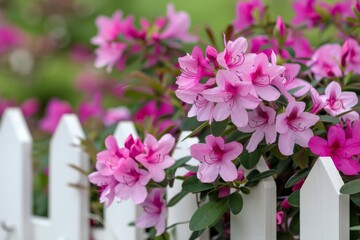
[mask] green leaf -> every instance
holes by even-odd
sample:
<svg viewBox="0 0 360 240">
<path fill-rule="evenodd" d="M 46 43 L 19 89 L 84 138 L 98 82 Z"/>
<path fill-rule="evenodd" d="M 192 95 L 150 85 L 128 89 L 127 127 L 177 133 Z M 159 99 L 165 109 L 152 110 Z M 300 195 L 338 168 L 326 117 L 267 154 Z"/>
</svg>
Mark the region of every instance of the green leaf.
<svg viewBox="0 0 360 240">
<path fill-rule="evenodd" d="M 258 174 L 254 176 L 250 176 L 250 179 L 248 174 L 247 178 L 250 183 L 251 182 L 255 181 L 259 181 L 265 178 L 272 176 L 276 173 L 276 169 L 271 169 L 266 171 L 265 171 Z"/>
<path fill-rule="evenodd" d="M 221 136 L 225 130 L 228 125 L 228 119 L 225 120 L 220 122 L 213 121 L 210 126 L 211 133 L 215 136 Z"/>
<path fill-rule="evenodd" d="M 309 165 L 309 157 L 308 150 L 306 148 L 302 148 L 301 150 L 297 152 L 293 155 L 293 159 L 294 163 L 300 167 L 302 169 L 307 168 Z"/>
<path fill-rule="evenodd" d="M 299 181 L 302 179 L 303 179 L 309 174 L 310 170 L 309 168 L 304 168 L 306 169 L 303 169 L 297 172 L 292 176 L 289 178 L 285 185 L 286 188 L 289 188 L 293 186 Z"/>
<path fill-rule="evenodd" d="M 210 189 L 214 188 L 215 187 L 211 184 L 203 183 L 198 180 L 196 176 L 191 176 L 184 180 L 183 184 L 182 185 L 183 190 L 190 192 L 199 192 Z"/>
<path fill-rule="evenodd" d="M 243 205 L 243 199 L 240 193 L 239 192 L 235 192 L 231 194 L 229 198 L 229 207 L 231 212 L 235 215 L 236 215 L 241 212 Z"/>
<path fill-rule="evenodd" d="M 242 165 L 247 169 L 251 169 L 255 167 L 259 161 L 261 156 L 261 153 L 259 149 L 258 149 L 253 152 L 249 153 L 248 152 L 246 149 L 240 156 L 240 160 Z"/>
<path fill-rule="evenodd" d="M 293 217 L 289 226 L 289 232 L 294 235 L 299 235 L 300 233 L 300 218 L 299 213 L 296 213 Z"/>
<path fill-rule="evenodd" d="M 297 190 L 295 191 L 291 194 L 289 195 L 288 199 L 288 203 L 293 206 L 295 207 L 299 207 L 300 205 L 300 190 Z"/>
<path fill-rule="evenodd" d="M 350 231 L 360 231 L 360 225 L 356 226 L 354 226 L 350 227 Z"/>
<path fill-rule="evenodd" d="M 355 193 L 357 194 L 350 195 L 350 198 L 353 203 L 359 207 L 360 207 L 360 193 Z"/>
<path fill-rule="evenodd" d="M 244 194 L 248 194 L 247 195 L 251 193 L 251 190 L 248 188 L 244 187 L 240 187 L 240 191 L 244 193 Z"/>
<path fill-rule="evenodd" d="M 296 87 L 287 91 L 291 94 L 293 94 L 297 92 L 306 86 L 298 86 L 300 87 Z"/>
<path fill-rule="evenodd" d="M 174 165 L 169 168 L 169 169 L 174 170 L 175 170 L 180 167 L 184 166 L 191 158 L 191 156 L 186 156 L 188 157 L 184 157 L 176 161 Z"/>
<path fill-rule="evenodd" d="M 294 58 L 296 54 L 294 49 L 290 47 L 285 47 L 285 48 L 288 52 L 292 58 Z"/>
<path fill-rule="evenodd" d="M 221 217 L 228 208 L 228 199 L 226 198 L 219 201 L 213 202 L 215 201 L 211 201 L 198 208 L 191 218 L 190 223 L 190 230 L 193 231 L 198 231 L 209 227 L 215 224 Z"/>
<path fill-rule="evenodd" d="M 336 124 L 340 123 L 340 122 L 339 118 L 333 116 L 327 115 L 321 115 L 320 117 L 320 121 L 324 122 L 333 123 L 331 124 Z"/>
<path fill-rule="evenodd" d="M 176 204 L 190 192 L 187 191 L 181 191 L 172 198 L 169 201 L 167 205 L 169 207 L 174 206 Z"/>
<path fill-rule="evenodd" d="M 360 179 L 356 179 L 356 180 L 351 181 L 343 185 L 340 190 L 340 193 L 345 194 L 353 194 L 360 193 Z"/>
<path fill-rule="evenodd" d="M 201 235 L 205 230 L 204 228 L 203 230 L 197 231 L 192 232 L 191 236 L 190 236 L 189 240 L 195 240 L 201 236 Z"/>
<path fill-rule="evenodd" d="M 194 136 L 196 134 L 201 131 L 201 130 L 209 125 L 209 124 L 207 121 L 203 123 L 192 132 L 187 136 L 183 139 L 180 141 L 183 141 L 190 137 Z"/>
</svg>

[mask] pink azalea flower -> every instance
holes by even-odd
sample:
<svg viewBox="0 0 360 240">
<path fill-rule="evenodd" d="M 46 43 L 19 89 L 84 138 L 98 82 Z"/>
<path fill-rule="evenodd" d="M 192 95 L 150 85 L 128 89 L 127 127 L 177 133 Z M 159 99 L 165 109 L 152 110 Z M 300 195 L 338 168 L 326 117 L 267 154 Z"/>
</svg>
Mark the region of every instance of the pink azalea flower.
<svg viewBox="0 0 360 240">
<path fill-rule="evenodd" d="M 325 91 L 325 95 L 322 95 L 321 97 L 325 103 L 325 107 L 324 108 L 326 112 L 333 116 L 340 114 L 349 110 L 353 107 L 358 103 L 358 98 L 355 92 L 342 92 L 340 84 L 334 81 L 333 81 L 326 87 Z M 342 117 L 343 118 L 357 119 L 359 118 L 359 114 L 354 111 L 349 113 Z"/>
<path fill-rule="evenodd" d="M 311 151 L 315 154 L 319 156 L 329 156 L 333 159 L 334 163 L 338 169 L 347 175 L 357 175 L 360 170 L 360 165 L 357 159 L 352 158 L 355 155 L 360 155 L 360 139 L 353 138 L 347 139 L 346 138 L 345 132 L 342 127 L 337 125 L 329 128 L 327 136 L 327 140 L 317 136 L 312 137 L 309 142 L 309 147 Z"/>
<path fill-rule="evenodd" d="M 118 183 L 116 180 L 113 176 L 105 176 L 101 174 L 101 171 L 103 167 L 105 167 L 106 166 L 98 162 L 96 165 L 96 168 L 98 171 L 91 173 L 88 177 L 90 182 L 94 184 L 99 187 L 100 187 L 100 203 L 105 203 L 108 208 L 112 203 L 115 197 L 115 188 Z"/>
<path fill-rule="evenodd" d="M 245 53 L 247 49 L 248 45 L 247 41 L 244 37 L 240 37 L 235 40 L 234 42 L 230 41 L 226 42 L 225 37 L 224 35 L 224 41 L 225 47 L 224 51 L 219 53 L 217 57 L 217 62 L 223 67 L 229 70 L 233 70 L 234 72 L 238 71 L 240 66 L 244 64 L 246 58 L 252 58 L 250 57 L 254 54 L 248 54 L 245 57 Z"/>
<path fill-rule="evenodd" d="M 295 18 L 292 21 L 293 24 L 297 25 L 301 24 L 305 24 L 309 27 L 311 27 L 317 24 L 318 24 L 321 19 L 321 17 L 316 11 L 315 6 L 316 0 L 296 0 L 293 5 L 294 11 L 296 14 Z"/>
<path fill-rule="evenodd" d="M 198 121 L 212 121 L 213 116 L 214 103 L 207 100 L 203 95 L 203 91 L 210 88 L 215 82 L 215 79 L 209 79 L 206 84 L 200 84 L 200 83 L 192 87 L 183 90 L 179 89 L 175 91 L 177 97 L 183 101 L 184 102 L 190 104 L 192 104 L 192 106 L 188 113 L 188 117 L 192 117 L 196 116 Z"/>
<path fill-rule="evenodd" d="M 305 181 L 305 179 L 302 179 L 297 182 L 296 183 L 292 188 L 292 191 L 300 190 L 303 185 Z"/>
<path fill-rule="evenodd" d="M 233 23 L 235 30 L 240 31 L 248 27 L 249 27 L 257 21 L 256 17 L 260 17 L 260 18 L 264 15 L 265 11 L 265 8 L 261 0 L 251 0 L 247 2 L 239 1 L 236 8 L 236 18 Z"/>
<path fill-rule="evenodd" d="M 342 1 L 336 2 L 331 5 L 327 3 L 323 2 L 321 3 L 322 7 L 326 9 L 329 13 L 332 18 L 340 24 L 345 22 L 347 17 L 355 17 L 353 12 L 352 9 L 353 3 L 359 1 L 357 0 L 344 0 Z"/>
<path fill-rule="evenodd" d="M 102 151 L 97 154 L 97 162 L 103 164 L 103 168 L 102 168 L 100 173 L 105 176 L 109 176 L 114 174 L 118 169 L 122 168 L 122 167 L 129 157 L 129 150 L 124 148 L 120 148 L 118 145 L 117 141 L 114 136 L 110 135 L 105 139 L 105 142 L 106 150 Z"/>
<path fill-rule="evenodd" d="M 101 118 L 103 114 L 102 99 L 102 97 L 100 93 L 96 93 L 95 95 L 90 102 L 85 102 L 80 104 L 79 109 L 79 118 L 82 123 L 84 123 L 90 118 Z"/>
<path fill-rule="evenodd" d="M 174 5 L 172 4 L 168 4 L 167 7 L 167 16 L 168 22 L 167 26 L 164 30 L 164 31 L 159 34 L 159 38 L 164 40 L 165 39 L 178 39 L 184 42 L 193 42 L 197 41 L 197 37 L 193 36 L 189 34 L 190 24 L 190 18 L 189 16 L 185 11 L 175 12 Z"/>
<path fill-rule="evenodd" d="M 203 91 L 203 96 L 209 101 L 217 103 L 213 111 L 213 116 L 216 121 L 222 121 L 230 116 L 233 123 L 238 127 L 245 127 L 248 123 L 248 114 L 246 109 L 255 109 L 259 104 L 261 100 L 254 96 L 250 94 L 252 88 L 252 84 L 250 82 L 242 81 L 235 75 L 229 71 L 223 70 L 219 70 L 216 77 L 216 82 L 218 86 L 214 88 Z"/>
<path fill-rule="evenodd" d="M 5 25 L 1 25 L 0 28 L 0 53 L 3 53 L 16 47 L 20 44 L 22 37 L 22 35 L 19 30 L 13 27 Z"/>
<path fill-rule="evenodd" d="M 325 77 L 338 77 L 342 76 L 340 65 L 341 46 L 338 44 L 325 44 L 315 51 L 308 64 L 311 70 L 314 74 L 317 81 Z"/>
<path fill-rule="evenodd" d="M 126 139 L 125 142 L 125 148 L 127 148 L 128 149 L 130 153 L 130 157 L 134 159 L 140 154 L 144 151 L 144 147 L 143 144 L 139 138 L 138 137 L 135 141 L 132 135 L 131 133 Z"/>
<path fill-rule="evenodd" d="M 119 122 L 120 121 L 128 120 L 131 118 L 131 114 L 128 108 L 124 107 L 119 107 L 117 108 L 111 108 L 107 109 L 104 116 L 103 117 L 103 122 L 105 126 L 109 126 Z"/>
<path fill-rule="evenodd" d="M 166 222 L 167 211 L 166 202 L 164 198 L 165 193 L 165 189 L 153 189 L 149 194 L 146 199 L 141 205 L 143 209 L 143 214 L 137 219 L 135 223 L 136 227 L 141 228 L 146 228 L 155 227 L 156 231 L 156 236 L 160 236 L 165 230 Z"/>
<path fill-rule="evenodd" d="M 30 117 L 37 113 L 39 110 L 39 106 L 40 104 L 38 100 L 34 98 L 30 98 L 28 99 L 22 103 L 20 107 L 25 117 Z"/>
<path fill-rule="evenodd" d="M 245 171 L 242 169 L 238 169 L 238 175 L 236 181 L 243 181 L 245 178 Z"/>
<path fill-rule="evenodd" d="M 281 37 L 285 37 L 286 32 L 287 30 L 286 31 L 286 26 L 281 16 L 278 16 L 277 19 L 276 24 L 275 26 L 278 32 Z"/>
<path fill-rule="evenodd" d="M 283 223 L 284 219 L 284 212 L 282 211 L 278 211 L 276 214 L 276 221 L 277 225 L 281 225 Z"/>
<path fill-rule="evenodd" d="M 147 196 L 146 184 L 147 185 L 151 178 L 151 175 L 146 171 L 142 169 L 139 169 L 138 165 L 135 161 L 128 157 L 124 163 L 121 168 L 117 170 L 114 174 L 115 179 L 120 183 L 115 187 L 115 192 L 117 197 L 121 200 L 127 200 L 131 198 L 134 203 L 137 204 L 143 203 Z"/>
<path fill-rule="evenodd" d="M 244 72 L 243 78 L 247 80 L 252 82 L 253 87 L 253 91 L 261 98 L 268 101 L 273 101 L 277 100 L 280 96 L 280 92 L 273 86 L 271 84 L 274 79 L 279 76 L 285 71 L 285 67 L 276 65 L 270 64 L 268 58 L 264 53 L 261 53 L 256 56 L 254 63 L 253 68 L 247 68 Z"/>
<path fill-rule="evenodd" d="M 192 87 L 198 84 L 201 78 L 206 77 L 210 77 L 214 76 L 214 69 L 210 65 L 210 61 L 204 58 L 202 50 L 197 46 L 195 46 L 192 51 L 192 55 L 188 54 L 185 56 L 178 59 L 181 70 L 181 75 L 177 79 L 176 83 L 180 89 L 184 89 Z"/>
<path fill-rule="evenodd" d="M 279 148 L 280 152 L 284 155 L 289 156 L 293 154 L 293 150 L 295 143 L 303 147 L 308 147 L 308 143 L 313 134 L 310 128 L 312 126 L 318 121 L 319 121 L 319 117 L 313 114 L 306 112 L 304 112 L 305 108 L 305 102 L 290 102 L 286 108 L 285 112 L 278 115 L 276 119 L 276 130 L 279 134 Z"/>
<path fill-rule="evenodd" d="M 296 97 L 300 97 L 304 95 L 309 92 L 311 87 L 310 83 L 309 83 L 304 80 L 295 77 L 299 74 L 300 70 L 300 65 L 296 64 L 292 64 L 288 63 L 289 64 L 283 64 L 286 69 L 283 75 L 285 82 L 284 81 L 285 88 L 289 91 L 293 89 L 298 89 L 297 91 L 292 94 Z"/>
<path fill-rule="evenodd" d="M 117 66 L 126 48 L 126 45 L 123 43 L 112 42 L 110 43 L 106 43 L 98 47 L 95 52 L 96 54 L 95 67 L 100 68 L 107 66 L 107 72 L 111 72 L 114 66 Z"/>
<path fill-rule="evenodd" d="M 276 113 L 274 109 L 261 104 L 253 111 L 249 112 L 249 121 L 248 126 L 243 128 L 239 128 L 240 131 L 245 132 L 254 132 L 251 136 L 250 140 L 246 148 L 250 152 L 255 151 L 259 143 L 265 138 L 267 144 L 275 143 L 277 134 L 275 126 L 275 119 Z"/>
<path fill-rule="evenodd" d="M 190 150 L 191 156 L 201 162 L 198 171 L 197 176 L 201 182 L 208 183 L 214 182 L 219 174 L 223 180 L 228 182 L 233 181 L 238 178 L 238 172 L 236 166 L 231 162 L 240 155 L 243 149 L 242 145 L 240 143 L 236 142 L 225 143 L 223 137 L 216 137 L 212 135 L 208 135 L 205 139 L 206 143 L 202 143 L 191 145 Z"/>
<path fill-rule="evenodd" d="M 345 73 L 347 74 L 351 71 L 355 73 L 360 74 L 360 47 L 356 40 L 350 38 L 345 41 L 345 42 L 342 47 L 341 52 L 341 65 L 346 68 Z"/>
<path fill-rule="evenodd" d="M 59 100 L 60 99 L 53 98 L 47 105 L 45 117 L 40 120 L 39 127 L 43 131 L 51 133 L 54 132 L 63 114 L 70 113 L 72 112 L 70 105 L 67 102 Z"/>
<path fill-rule="evenodd" d="M 136 159 L 138 161 L 149 171 L 152 178 L 155 182 L 162 182 L 165 178 L 165 169 L 171 167 L 176 161 L 169 155 L 175 144 L 175 138 L 169 134 L 165 134 L 158 142 L 155 137 L 149 134 L 148 133 L 144 141 L 144 153 L 137 156 Z"/>
<path fill-rule="evenodd" d="M 316 89 L 312 87 L 311 86 L 310 93 L 311 91 L 311 96 L 313 104 L 312 111 L 311 109 L 311 113 L 316 114 L 324 108 L 326 104 L 324 98 L 320 96 Z"/>
<path fill-rule="evenodd" d="M 285 198 L 282 203 L 281 206 L 281 208 L 285 210 L 291 208 L 292 207 L 288 202 L 288 198 Z"/>
</svg>

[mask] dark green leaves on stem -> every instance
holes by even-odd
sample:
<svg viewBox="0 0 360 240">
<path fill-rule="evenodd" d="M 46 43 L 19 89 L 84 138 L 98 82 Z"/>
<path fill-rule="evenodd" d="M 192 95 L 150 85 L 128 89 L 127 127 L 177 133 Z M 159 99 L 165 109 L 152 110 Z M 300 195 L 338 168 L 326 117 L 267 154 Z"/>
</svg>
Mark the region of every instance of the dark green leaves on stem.
<svg viewBox="0 0 360 240">
<path fill-rule="evenodd" d="M 296 190 L 298 191 L 295 191 L 291 194 L 290 195 L 288 198 L 288 203 L 293 206 L 295 207 L 299 207 L 300 205 L 300 190 Z"/>
<path fill-rule="evenodd" d="M 169 201 L 167 205 L 169 207 L 173 206 L 175 205 L 189 193 L 188 191 L 181 191 L 172 198 Z"/>
<path fill-rule="evenodd" d="M 265 178 L 272 176 L 276 173 L 276 169 L 272 169 L 265 171 L 251 176 L 249 177 L 250 173 L 247 177 L 248 181 L 251 182 L 255 181 L 259 181 Z"/>
<path fill-rule="evenodd" d="M 215 136 L 221 136 L 225 130 L 228 125 L 228 121 L 226 118 L 226 120 L 219 122 L 214 121 L 212 122 L 210 127 L 211 133 Z"/>
<path fill-rule="evenodd" d="M 241 212 L 243 205 L 243 199 L 240 193 L 239 192 L 235 192 L 231 194 L 229 198 L 229 207 L 231 212 L 235 215 Z"/>
<path fill-rule="evenodd" d="M 228 198 L 227 198 L 216 201 L 211 201 L 205 204 L 199 208 L 197 210 L 193 215 L 190 221 L 190 230 L 193 231 L 199 231 L 203 229 L 207 228 L 217 223 L 223 214 L 227 211 L 228 207 Z"/>
<path fill-rule="evenodd" d="M 285 186 L 287 188 L 289 188 L 293 186 L 299 181 L 303 179 L 309 174 L 310 170 L 309 168 L 305 168 L 307 169 L 303 169 L 297 172 L 291 177 L 289 179 L 286 183 Z"/>
<path fill-rule="evenodd" d="M 341 187 L 340 192 L 343 194 L 355 194 L 360 192 L 360 179 L 356 179 L 356 180 L 351 181 L 345 184 Z"/>
<path fill-rule="evenodd" d="M 255 167 L 259 161 L 261 156 L 260 150 L 255 150 L 254 152 L 248 153 L 247 149 L 246 151 L 245 149 L 242 154 L 240 156 L 240 161 L 243 166 L 247 169 L 251 169 Z"/>
<path fill-rule="evenodd" d="M 192 176 L 185 179 L 182 185 L 183 190 L 190 192 L 197 193 L 195 192 L 200 192 L 206 190 L 212 189 L 214 187 L 212 184 L 208 184 L 200 182 L 196 176 Z"/>
</svg>

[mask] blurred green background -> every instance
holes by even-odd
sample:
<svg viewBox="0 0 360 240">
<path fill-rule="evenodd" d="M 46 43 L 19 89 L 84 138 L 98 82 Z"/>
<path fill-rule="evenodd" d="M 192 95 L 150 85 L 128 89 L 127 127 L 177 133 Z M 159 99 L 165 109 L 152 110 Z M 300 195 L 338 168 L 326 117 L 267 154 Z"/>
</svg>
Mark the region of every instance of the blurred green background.
<svg viewBox="0 0 360 240">
<path fill-rule="evenodd" d="M 0 24 L 4 23 L 19 27 L 24 33 L 24 42 L 19 52 L 11 58 L 19 65 L 14 71 L 14 66 L 7 60 L 0 61 L 0 97 L 13 99 L 17 101 L 22 101 L 29 97 L 37 97 L 43 102 L 54 96 L 69 100 L 74 106 L 79 102 L 81 95 L 77 94 L 73 82 L 77 75 L 85 71 L 94 73 L 92 62 L 82 63 L 74 62 L 71 58 L 72 49 L 79 45 L 87 47 L 90 54 L 94 49 L 90 42 L 91 37 L 96 34 L 96 28 L 94 22 L 95 18 L 100 15 L 112 15 L 117 9 L 121 9 L 126 15 L 133 14 L 137 20 L 141 17 L 152 19 L 157 16 L 162 16 L 166 14 L 166 3 L 174 2 L 176 10 L 183 10 L 189 13 L 192 21 L 192 31 L 205 38 L 204 26 L 209 24 L 220 40 L 221 34 L 233 20 L 235 16 L 235 8 L 237 0 L 200 0 L 192 1 L 176 0 L 172 1 L 164 0 L 151 1 L 147 0 L 46 0 L 0 0 Z M 286 20 L 290 20 L 293 15 L 290 0 L 273 0 L 264 2 L 269 3 L 273 20 L 279 14 Z M 21 70 L 22 66 L 28 66 L 28 71 Z M 96 74 L 104 74 L 104 70 L 100 69 Z"/>
</svg>

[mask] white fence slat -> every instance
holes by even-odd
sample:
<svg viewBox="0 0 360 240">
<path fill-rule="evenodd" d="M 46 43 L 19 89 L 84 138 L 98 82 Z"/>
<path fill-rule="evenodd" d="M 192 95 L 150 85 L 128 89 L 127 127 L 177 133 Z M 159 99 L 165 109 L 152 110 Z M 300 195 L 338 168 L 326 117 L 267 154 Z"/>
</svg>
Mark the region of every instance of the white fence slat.
<svg viewBox="0 0 360 240">
<path fill-rule="evenodd" d="M 115 199 L 111 206 L 105 209 L 104 216 L 104 225 L 105 225 L 103 230 L 96 230 L 96 235 L 100 237 L 95 239 L 106 239 L 102 236 L 108 236 L 115 240 L 140 239 L 144 239 L 143 234 L 143 230 L 127 225 L 134 221 L 138 215 L 140 210 L 131 200 L 123 201 L 120 202 Z M 134 139 L 138 137 L 136 130 L 133 123 L 129 121 L 124 122 L 120 122 L 117 127 L 115 131 L 114 136 L 117 140 L 119 146 L 124 146 L 125 141 L 127 137 L 131 134 L 133 135 Z"/>
<path fill-rule="evenodd" d="M 193 213 L 197 210 L 196 197 L 195 195 L 190 193 L 180 201 L 174 206 L 169 208 L 168 222 L 168 226 L 177 223 L 182 222 L 189 221 Z M 182 140 L 192 132 L 186 131 L 181 133 L 179 139 L 172 156 L 176 160 L 185 157 L 190 156 L 190 146 L 199 142 L 198 138 L 194 137 L 190 137 L 183 141 Z M 173 239 L 178 240 L 185 239 L 189 239 L 192 233 L 189 228 L 189 223 L 185 224 L 180 224 L 176 226 L 170 230 Z M 169 200 L 182 190 L 181 186 L 183 181 L 176 179 L 172 188 L 168 187 L 167 190 L 167 199 Z M 176 171 L 176 176 L 182 176 L 186 174 L 188 170 L 181 168 Z M 205 231 L 200 238 L 201 240 L 209 239 L 208 235 L 208 231 Z M 192 165 L 199 165 L 198 161 L 194 159 L 190 159 L 188 163 Z"/>
<path fill-rule="evenodd" d="M 244 201 L 242 211 L 237 215 L 231 215 L 231 240 L 238 240 L 249 239 L 254 240 L 276 240 L 276 185 L 274 179 L 271 177 L 261 180 L 256 187 L 251 188 L 251 193 L 248 195 L 242 194 Z M 268 170 L 270 170 L 262 156 L 256 168 L 261 172 Z"/>
<path fill-rule="evenodd" d="M 32 172 L 31 157 L 32 139 L 23 116 L 19 109 L 10 108 L 5 111 L 2 119 L 0 133 L 0 160 L 1 164 L 0 171 L 0 187 L 1 191 L 0 204 L 0 239 L 4 239 L 19 240 L 28 239 L 31 234 L 31 227 L 30 220 L 32 208 Z M 13 229 L 12 233 L 6 231 L 7 227 Z"/>
<path fill-rule="evenodd" d="M 49 172 L 49 220 L 37 218 L 33 219 L 34 229 L 34 240 L 47 240 L 51 239 L 58 240 L 62 239 L 71 240 L 89 240 L 89 222 L 88 217 L 89 207 L 88 184 L 87 176 L 74 169 L 68 165 L 72 164 L 88 172 L 88 159 L 84 152 L 79 148 L 80 141 L 84 136 L 79 120 L 74 114 L 68 114 L 63 116 L 55 132 L 52 137 L 50 145 Z M 80 189 L 69 185 L 74 184 L 80 186 Z"/>
<path fill-rule="evenodd" d="M 313 167 L 300 191 L 300 234 L 301 240 L 316 240 L 320 239 L 333 240 L 349 240 L 349 196 L 340 193 L 340 189 L 344 183 L 331 158 L 327 157 L 320 157 L 316 162 Z"/>
</svg>

